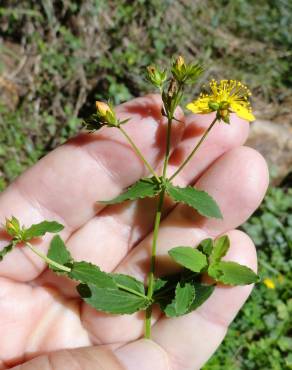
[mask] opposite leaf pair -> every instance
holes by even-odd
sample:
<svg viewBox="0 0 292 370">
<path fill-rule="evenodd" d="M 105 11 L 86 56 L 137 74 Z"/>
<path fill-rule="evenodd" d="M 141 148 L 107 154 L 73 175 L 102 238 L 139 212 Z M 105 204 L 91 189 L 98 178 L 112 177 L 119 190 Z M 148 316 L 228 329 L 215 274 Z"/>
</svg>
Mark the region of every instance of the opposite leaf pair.
<svg viewBox="0 0 292 370">
<path fill-rule="evenodd" d="M 146 197 L 151 198 L 157 196 L 160 192 L 165 191 L 171 198 L 174 202 L 181 202 L 190 206 L 202 215 L 207 217 L 222 218 L 222 215 L 217 204 L 209 194 L 203 191 L 190 186 L 183 188 L 174 185 L 168 180 L 163 180 L 163 178 L 159 178 L 160 182 L 154 177 L 150 178 L 144 178 L 138 181 L 124 192 L 124 193 L 111 200 L 102 202 L 106 204 L 116 204 L 128 200 L 133 200 Z"/>
</svg>

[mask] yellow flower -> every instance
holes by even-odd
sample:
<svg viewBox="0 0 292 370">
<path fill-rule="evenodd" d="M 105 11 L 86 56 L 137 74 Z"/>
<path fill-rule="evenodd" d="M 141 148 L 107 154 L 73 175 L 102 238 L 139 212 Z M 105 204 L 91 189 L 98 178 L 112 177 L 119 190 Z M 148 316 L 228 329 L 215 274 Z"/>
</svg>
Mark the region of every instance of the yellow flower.
<svg viewBox="0 0 292 370">
<path fill-rule="evenodd" d="M 251 94 L 248 88 L 239 81 L 231 80 L 221 80 L 219 84 L 216 80 L 212 80 L 209 85 L 211 90 L 209 94 L 205 94 L 201 93 L 198 99 L 188 104 L 186 108 L 195 113 L 204 114 L 216 111 L 219 118 L 227 122 L 228 118 L 230 112 L 234 112 L 241 118 L 248 121 L 252 121 L 255 120 L 249 101 L 249 97 Z"/>
<path fill-rule="evenodd" d="M 275 289 L 275 284 L 273 280 L 268 278 L 267 278 L 263 280 L 263 282 L 266 286 L 268 289 Z"/>
<path fill-rule="evenodd" d="M 96 101 L 96 107 L 99 114 L 104 117 L 104 115 L 105 117 L 107 112 L 111 112 L 111 109 L 108 104 L 105 103 L 100 101 Z"/>
</svg>

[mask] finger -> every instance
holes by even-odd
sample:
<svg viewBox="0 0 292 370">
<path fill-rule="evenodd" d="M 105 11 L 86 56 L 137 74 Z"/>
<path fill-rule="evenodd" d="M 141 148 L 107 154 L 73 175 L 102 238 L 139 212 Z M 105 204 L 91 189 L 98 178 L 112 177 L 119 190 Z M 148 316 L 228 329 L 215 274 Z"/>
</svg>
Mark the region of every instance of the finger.
<svg viewBox="0 0 292 370">
<path fill-rule="evenodd" d="M 168 274 L 175 271 L 176 265 L 172 264 L 167 254 L 169 249 L 178 245 L 197 245 L 203 238 L 214 237 L 240 225 L 251 215 L 261 202 L 268 185 L 268 173 L 265 161 L 258 152 L 246 147 L 240 147 L 229 152 L 218 159 L 204 174 L 197 183 L 197 187 L 205 190 L 214 197 L 219 205 L 223 215 L 223 220 L 207 219 L 198 215 L 189 207 L 182 205 L 177 206 L 173 212 L 162 222 L 158 235 L 157 274 Z M 103 343 L 111 343 L 136 339 L 143 334 L 143 317 L 141 313 L 130 316 L 111 316 L 96 312 L 85 304 L 82 313 L 82 319 L 85 326 L 89 331 L 97 333 Z M 152 241 L 152 235 L 149 235 L 134 249 L 118 268 L 116 272 L 128 274 L 146 282 L 146 277 L 148 272 Z"/>
<path fill-rule="evenodd" d="M 88 347 L 78 349 L 54 352 L 50 354 L 41 356 L 33 359 L 21 365 L 12 368 L 12 370 L 76 370 L 82 369 L 83 370 L 107 370 L 105 369 L 114 370 L 129 370 L 123 366 L 115 354 L 110 349 L 99 347 Z"/>
<path fill-rule="evenodd" d="M 48 355 L 41 356 L 23 364 L 12 368 L 12 370 L 71 370 L 75 369 L 90 370 L 137 370 L 139 367 L 139 370 L 169 370 L 168 359 L 163 349 L 153 342 L 149 340 L 141 340 L 127 345 L 115 351 L 103 346 L 95 347 L 90 347 L 71 350 L 55 352 Z"/>
<path fill-rule="evenodd" d="M 66 237 L 96 214 L 103 206 L 95 206 L 97 200 L 106 200 L 115 196 L 128 186 L 147 173 L 144 165 L 117 129 L 103 128 L 95 134 L 83 134 L 63 145 L 45 157 L 13 183 L 0 197 L 0 221 L 4 221 L 6 217 L 13 215 L 19 218 L 21 222 L 27 225 L 47 219 L 58 220 L 66 226 L 63 236 Z M 157 96 L 150 95 L 144 98 L 138 98 L 117 108 L 119 118 L 132 118 L 124 127 L 148 160 L 155 167 L 162 160 L 166 125 L 160 114 L 161 102 Z M 39 258 L 32 255 L 30 251 L 17 249 L 8 255 L 0 265 L 0 275 L 18 280 L 29 280 L 36 276 L 43 267 Z M 175 135 L 173 135 L 172 148 L 176 145 L 180 139 L 185 125 L 181 124 L 174 126 Z M 182 113 L 178 110 L 176 114 L 183 120 Z M 42 249 L 47 244 L 42 243 Z M 18 269 L 13 268 L 17 265 Z"/>
<path fill-rule="evenodd" d="M 168 354 L 172 370 L 191 370 L 200 369 L 204 363 L 208 360 L 220 344 L 226 334 L 228 327 L 248 297 L 252 289 L 252 285 L 238 287 L 217 287 L 212 295 L 202 306 L 192 313 L 176 318 L 167 319 L 163 318 L 156 323 L 152 330 L 152 334 L 153 340 L 161 346 Z M 256 253 L 254 245 L 250 238 L 244 233 L 237 230 L 228 233 L 231 244 L 230 250 L 223 260 L 231 260 L 250 267 L 255 271 L 257 270 Z"/>
<path fill-rule="evenodd" d="M 68 240 L 67 244 L 73 256 L 78 260 L 87 260 L 97 264 L 105 271 L 112 271 L 122 260 L 127 254 L 131 248 L 149 232 L 153 224 L 154 217 L 156 206 L 156 200 L 151 200 L 147 199 L 135 202 L 128 202 L 125 204 L 108 207 L 96 217 L 93 218 L 81 228 Z M 218 124 L 198 152 L 195 160 L 191 161 L 186 168 L 175 181 L 181 185 L 187 185 L 194 182 L 214 161 L 217 158 L 225 152 L 241 145 L 245 142 L 248 132 L 248 123 L 233 116 L 230 125 L 222 124 Z M 182 140 L 172 154 L 170 161 L 170 174 L 174 171 L 187 156 L 198 141 L 212 120 L 212 115 L 202 116 L 190 115 L 187 119 L 187 123 L 184 135 Z M 104 251 L 104 240 L 106 240 L 106 254 Z M 165 213 L 168 208 L 166 204 Z"/>
</svg>

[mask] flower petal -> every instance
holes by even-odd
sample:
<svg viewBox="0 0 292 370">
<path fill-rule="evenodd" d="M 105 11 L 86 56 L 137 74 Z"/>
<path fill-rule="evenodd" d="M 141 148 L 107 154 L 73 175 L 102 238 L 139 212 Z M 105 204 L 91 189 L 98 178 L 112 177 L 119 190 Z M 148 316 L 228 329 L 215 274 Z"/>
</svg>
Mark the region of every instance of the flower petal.
<svg viewBox="0 0 292 370">
<path fill-rule="evenodd" d="M 238 115 L 238 117 L 250 122 L 255 120 L 255 116 L 254 116 L 249 108 L 244 106 L 243 105 L 233 101 L 230 102 L 230 107 L 232 111 Z"/>
<path fill-rule="evenodd" d="M 209 113 L 212 111 L 209 107 L 209 105 L 210 97 L 203 97 L 187 104 L 186 108 L 192 112 L 195 113 L 199 113 L 204 114 Z"/>
</svg>

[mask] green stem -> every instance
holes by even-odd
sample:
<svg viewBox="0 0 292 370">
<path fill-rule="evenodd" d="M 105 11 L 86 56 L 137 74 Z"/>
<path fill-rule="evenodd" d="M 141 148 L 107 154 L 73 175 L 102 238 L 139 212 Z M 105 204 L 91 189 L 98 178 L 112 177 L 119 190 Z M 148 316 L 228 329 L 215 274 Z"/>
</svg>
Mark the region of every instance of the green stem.
<svg viewBox="0 0 292 370">
<path fill-rule="evenodd" d="M 118 128 L 128 141 L 138 156 L 142 161 L 158 182 L 162 182 L 161 181 L 153 168 L 145 158 L 139 149 L 127 133 L 120 125 Z"/>
<path fill-rule="evenodd" d="M 56 262 L 52 260 L 45 255 L 37 249 L 32 246 L 29 242 L 27 242 L 24 244 L 42 259 L 48 264 L 57 268 L 61 270 L 66 272 L 70 272 L 71 270 L 71 268 L 67 267 Z"/>
<path fill-rule="evenodd" d="M 196 153 L 200 146 L 203 142 L 208 134 L 211 130 L 217 121 L 217 115 L 213 121 L 212 121 L 210 125 L 204 133 L 200 140 L 199 141 L 192 151 L 185 160 L 175 172 L 169 179 L 169 181 L 173 180 L 178 174 L 184 168 L 194 155 Z"/>
<path fill-rule="evenodd" d="M 148 285 L 147 296 L 150 301 L 153 297 L 154 287 L 154 278 L 156 263 L 157 242 L 158 238 L 158 234 L 161 218 L 162 209 L 165 195 L 165 189 L 162 189 L 159 196 L 158 204 L 155 219 L 153 235 L 152 249 L 151 254 L 150 271 L 148 277 Z M 162 179 L 165 180 L 166 176 L 166 172 L 170 154 L 171 129 L 172 118 L 168 118 L 167 131 L 166 154 L 165 154 Z M 152 308 L 152 304 L 146 309 L 145 326 L 145 338 L 150 339 L 151 335 L 151 324 Z"/>
<path fill-rule="evenodd" d="M 157 244 L 159 227 L 160 223 L 163 203 L 164 199 L 165 192 L 163 189 L 160 194 L 156 213 L 155 220 L 153 235 L 152 249 L 151 254 L 150 271 L 148 277 L 148 284 L 147 297 L 151 300 L 153 295 L 154 287 L 154 279 L 156 259 Z M 152 310 L 152 306 L 149 306 L 146 311 L 145 326 L 145 338 L 151 338 L 151 322 Z"/>
<path fill-rule="evenodd" d="M 170 155 L 170 144 L 171 132 L 171 128 L 172 118 L 168 118 L 167 130 L 167 134 L 166 151 L 165 158 L 163 168 L 163 175 L 162 175 L 165 180 L 166 177 L 166 172 L 169 159 Z"/>
</svg>

